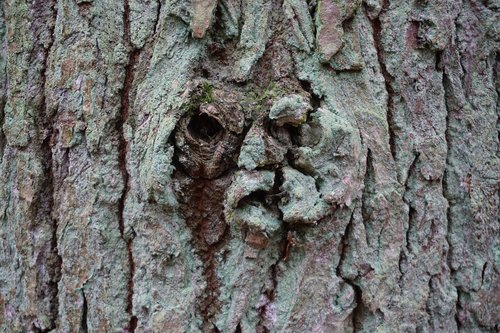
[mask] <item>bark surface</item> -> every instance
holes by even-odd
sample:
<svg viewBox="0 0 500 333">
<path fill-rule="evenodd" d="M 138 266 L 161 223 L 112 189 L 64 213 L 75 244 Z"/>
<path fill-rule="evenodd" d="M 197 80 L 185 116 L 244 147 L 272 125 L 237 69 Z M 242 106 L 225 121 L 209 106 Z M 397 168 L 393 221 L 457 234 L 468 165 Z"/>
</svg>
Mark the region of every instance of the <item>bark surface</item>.
<svg viewBox="0 0 500 333">
<path fill-rule="evenodd" d="M 500 329 L 499 228 L 500 0 L 103 0 L 0 0 L 0 332 L 496 332 Z"/>
</svg>

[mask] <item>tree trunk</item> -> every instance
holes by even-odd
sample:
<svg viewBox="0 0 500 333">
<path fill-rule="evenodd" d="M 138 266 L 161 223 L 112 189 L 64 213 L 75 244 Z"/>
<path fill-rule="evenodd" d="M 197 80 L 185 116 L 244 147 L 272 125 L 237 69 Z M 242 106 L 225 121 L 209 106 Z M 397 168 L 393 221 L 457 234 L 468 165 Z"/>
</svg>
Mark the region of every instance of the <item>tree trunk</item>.
<svg viewBox="0 0 500 333">
<path fill-rule="evenodd" d="M 499 233 L 499 140 L 500 2 L 496 0 L 133 0 L 0 0 L 0 317 L 0 332 L 496 332 L 500 324 Z"/>
</svg>

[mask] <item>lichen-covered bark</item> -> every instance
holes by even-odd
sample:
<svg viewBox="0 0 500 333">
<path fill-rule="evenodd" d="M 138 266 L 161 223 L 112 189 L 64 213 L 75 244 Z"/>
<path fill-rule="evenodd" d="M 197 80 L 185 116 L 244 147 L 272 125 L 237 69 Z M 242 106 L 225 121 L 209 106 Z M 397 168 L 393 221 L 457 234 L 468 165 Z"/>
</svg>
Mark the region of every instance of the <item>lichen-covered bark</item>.
<svg viewBox="0 0 500 333">
<path fill-rule="evenodd" d="M 499 80 L 500 6 L 499 1 L 459 0 L 310 0 L 181 0 L 72 0 L 28 1 L 0 0 L 0 332 L 496 332 L 500 324 L 499 233 Z"/>
</svg>

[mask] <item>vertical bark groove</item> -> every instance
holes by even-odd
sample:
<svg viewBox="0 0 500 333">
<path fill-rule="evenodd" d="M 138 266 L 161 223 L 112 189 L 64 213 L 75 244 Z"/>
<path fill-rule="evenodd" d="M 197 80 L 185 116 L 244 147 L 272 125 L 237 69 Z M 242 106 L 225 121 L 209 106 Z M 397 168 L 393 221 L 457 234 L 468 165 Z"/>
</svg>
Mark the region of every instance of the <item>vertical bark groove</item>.
<svg viewBox="0 0 500 333">
<path fill-rule="evenodd" d="M 394 91 L 391 85 L 393 80 L 393 79 L 387 70 L 384 60 L 384 49 L 381 41 L 383 30 L 381 22 L 380 15 L 385 12 L 389 5 L 389 0 L 382 0 L 383 4 L 378 15 L 370 20 L 372 25 L 374 42 L 376 52 L 379 65 L 384 79 L 387 96 L 386 118 L 388 129 L 390 150 L 394 160 L 396 157 L 396 152 L 395 139 L 396 135 L 394 132 L 393 107 Z"/>
<path fill-rule="evenodd" d="M 4 108 L 6 103 L 8 86 L 7 86 L 6 63 L 7 54 L 6 21 L 4 6 L 3 1 L 0 5 L 0 71 L 1 76 L 0 79 L 0 163 L 2 162 L 6 143 L 6 139 L 3 128 L 4 122 Z"/>
<path fill-rule="evenodd" d="M 124 217 L 125 204 L 130 187 L 129 180 L 130 176 L 127 167 L 127 157 L 128 143 L 126 138 L 125 127 L 129 118 L 130 106 L 130 94 L 133 84 L 135 67 L 140 54 L 139 50 L 132 50 L 128 49 L 128 61 L 125 67 L 125 76 L 123 90 L 121 100 L 121 106 L 120 119 L 118 123 L 119 138 L 119 166 L 121 171 L 123 182 L 123 190 L 118 204 L 119 216 L 119 227 L 121 236 L 126 243 L 128 263 L 130 272 L 128 277 L 127 294 L 127 306 L 126 310 L 130 317 L 128 328 L 131 333 L 135 332 L 138 319 L 133 313 L 134 282 L 135 266 L 132 247 L 133 245 L 133 229 L 130 235 L 125 236 Z M 124 0 L 124 12 L 123 16 L 124 26 L 124 45 L 131 49 L 130 24 L 130 11 L 129 0 Z"/>
<path fill-rule="evenodd" d="M 88 313 L 88 306 L 87 301 L 84 290 L 83 289 L 81 290 L 83 303 L 82 306 L 82 314 L 80 328 L 79 333 L 88 333 L 88 317 L 87 319 Z"/>
</svg>

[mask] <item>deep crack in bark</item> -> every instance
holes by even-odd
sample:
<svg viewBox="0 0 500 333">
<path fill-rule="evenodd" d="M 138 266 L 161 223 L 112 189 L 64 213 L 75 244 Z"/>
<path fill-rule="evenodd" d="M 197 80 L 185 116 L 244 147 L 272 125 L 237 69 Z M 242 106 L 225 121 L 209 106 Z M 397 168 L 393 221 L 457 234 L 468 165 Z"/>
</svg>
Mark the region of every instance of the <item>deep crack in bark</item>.
<svg viewBox="0 0 500 333">
<path fill-rule="evenodd" d="M 121 171 L 123 182 L 123 187 L 122 194 L 118 203 L 119 217 L 119 224 L 120 234 L 126 243 L 128 261 L 129 265 L 129 277 L 127 289 L 127 306 L 126 310 L 130 317 L 128 325 L 129 332 L 134 333 L 137 326 L 137 317 L 133 315 L 133 295 L 135 267 L 133 256 L 133 249 L 132 247 L 133 237 L 125 237 L 124 232 L 124 213 L 125 203 L 130 186 L 129 183 L 129 175 L 126 164 L 128 144 L 125 135 L 125 125 L 128 119 L 130 110 L 129 101 L 131 91 L 134 79 L 134 71 L 139 55 L 139 50 L 132 50 L 129 54 L 128 64 L 125 67 L 125 77 L 121 101 L 121 118 L 118 122 L 118 132 L 120 137 L 119 144 L 119 166 Z M 124 29 L 124 44 L 130 48 L 130 9 L 128 0 L 124 0 L 124 11 L 123 15 Z"/>
<path fill-rule="evenodd" d="M 45 179 L 45 184 L 44 189 L 47 191 L 45 200 L 47 200 L 48 210 L 47 214 L 52 224 L 51 246 L 50 246 L 53 258 L 50 265 L 52 274 L 51 275 L 49 283 L 49 287 L 52 293 L 50 303 L 50 312 L 52 324 L 51 327 L 55 329 L 57 326 L 57 322 L 59 311 L 58 286 L 62 275 L 62 259 L 59 254 L 58 245 L 58 238 L 57 234 L 58 228 L 58 220 L 53 216 L 54 198 L 54 177 L 53 172 L 51 144 L 52 138 L 52 132 L 51 135 L 45 139 L 42 145 L 42 152 L 46 162 L 46 167 L 45 165 L 47 175 Z"/>
<path fill-rule="evenodd" d="M 41 20 L 40 24 L 44 26 L 48 31 L 51 37 L 47 45 L 39 44 L 35 45 L 32 56 L 36 57 L 36 54 L 43 54 L 42 66 L 40 70 L 41 108 L 41 112 L 42 118 L 39 130 L 40 135 L 39 140 L 39 144 L 40 158 L 43 164 L 43 182 L 41 187 L 41 191 L 37 199 L 36 210 L 36 219 L 39 220 L 47 219 L 50 224 L 51 234 L 48 256 L 46 266 L 48 269 L 48 279 L 46 287 L 49 295 L 49 313 L 50 325 L 44 329 L 37 327 L 41 332 L 56 329 L 59 312 L 59 303 L 58 286 L 61 279 L 62 271 L 62 259 L 59 254 L 57 233 L 58 229 L 58 220 L 53 216 L 54 208 L 54 182 L 52 148 L 55 137 L 53 126 L 54 117 L 48 113 L 45 90 L 46 80 L 47 62 L 53 45 L 54 27 L 50 25 L 48 17 L 50 14 L 55 23 L 57 17 L 57 13 L 55 1 L 49 1 L 50 13 L 46 16 L 36 16 L 33 21 Z M 44 1 L 34 1 L 32 4 L 32 10 L 42 13 Z M 0 135 L 0 146 L 2 139 L 3 132 Z M 0 153 L 3 153 L 3 147 L 0 147 Z"/>
<path fill-rule="evenodd" d="M 449 186 L 447 181 L 448 179 L 448 169 L 450 165 L 449 161 L 450 155 L 451 136 L 450 129 L 450 108 L 448 104 L 449 92 L 448 81 L 446 70 L 443 69 L 442 79 L 442 83 L 444 94 L 444 99 L 446 111 L 446 122 L 445 137 L 447 150 L 446 163 L 442 180 L 442 191 L 443 197 L 447 200 L 448 206 L 446 212 L 447 223 L 446 230 L 446 241 L 448 245 L 446 263 L 450 270 L 450 277 L 453 283 L 453 271 L 451 263 L 452 261 L 452 253 L 453 249 L 449 238 L 452 224 L 451 211 L 451 201 Z M 458 311 L 460 303 L 460 289 L 453 285 L 457 292 L 457 297 L 455 305 L 455 320 L 459 331 L 461 326 Z"/>
<path fill-rule="evenodd" d="M 370 21 L 372 25 L 373 35 L 374 41 L 374 45 L 377 55 L 378 61 L 383 78 L 384 76 L 385 87 L 387 94 L 387 106 L 386 113 L 388 129 L 390 150 L 394 160 L 396 160 L 396 147 L 395 142 L 396 134 L 394 133 L 393 106 L 393 101 L 394 91 L 391 85 L 392 78 L 386 67 L 384 60 L 384 50 L 382 42 L 382 26 L 380 16 L 386 9 L 388 5 L 388 1 L 384 1 L 382 9 L 380 14 L 375 18 Z"/>
<path fill-rule="evenodd" d="M 4 119 L 4 108 L 6 103 L 7 97 L 7 77 L 6 73 L 7 67 L 5 64 L 3 69 L 6 72 L 1 72 L 2 76 L 1 85 L 2 89 L 0 97 L 0 163 L 1 163 L 6 142 L 5 141 L 5 135 L 3 131 Z M 0 22 L 2 22 L 3 31 L 0 30 L 4 34 L 0 34 L 0 42 L 2 42 L 2 45 L 0 45 L 0 50 L 5 51 L 7 50 L 6 27 L 6 18 L 5 11 L 2 5 L 0 5 Z M 6 57 L 6 54 L 2 56 Z"/>
<path fill-rule="evenodd" d="M 82 287 L 81 291 L 82 297 L 82 303 L 83 301 L 82 308 L 82 314 L 80 328 L 80 332 L 83 333 L 88 333 L 88 305 L 85 293 Z"/>
</svg>

